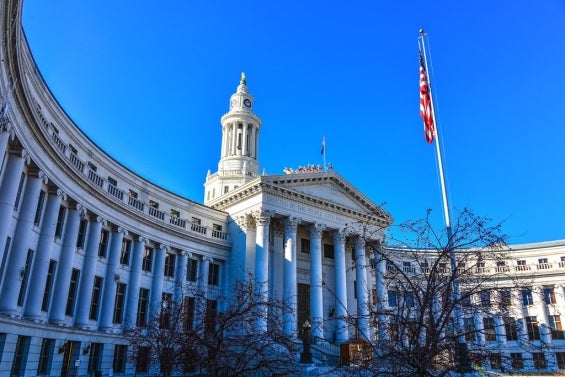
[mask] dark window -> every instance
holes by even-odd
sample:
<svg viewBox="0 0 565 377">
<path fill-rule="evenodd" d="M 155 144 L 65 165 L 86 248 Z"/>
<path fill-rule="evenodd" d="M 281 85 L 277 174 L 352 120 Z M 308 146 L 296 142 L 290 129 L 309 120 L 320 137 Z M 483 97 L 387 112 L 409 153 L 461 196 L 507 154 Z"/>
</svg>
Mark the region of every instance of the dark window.
<svg viewBox="0 0 565 377">
<path fill-rule="evenodd" d="M 410 308 L 414 307 L 414 292 L 408 291 L 404 293 L 404 302 L 406 307 Z M 373 301 L 376 302 L 376 300 Z M 376 294 L 375 295 L 376 297 Z"/>
<path fill-rule="evenodd" d="M 518 340 L 518 333 L 517 324 L 515 318 L 511 317 L 505 317 L 504 319 L 504 323 L 507 341 L 514 341 Z"/>
<path fill-rule="evenodd" d="M 546 357 L 545 359 L 545 354 L 540 352 L 536 352 L 532 353 L 534 368 L 539 369 L 545 369 L 547 366 Z"/>
<path fill-rule="evenodd" d="M 175 268 L 176 256 L 175 254 L 170 253 L 166 253 L 164 267 L 164 276 L 167 277 L 174 277 Z"/>
<path fill-rule="evenodd" d="M 85 241 L 86 237 L 86 233 L 88 225 L 88 221 L 85 219 L 81 219 L 79 228 L 78 233 L 77 242 L 76 244 L 77 248 L 84 248 Z"/>
<path fill-rule="evenodd" d="M 491 306 L 491 295 L 489 291 L 481 291 L 479 294 L 481 306 L 485 308 Z"/>
<path fill-rule="evenodd" d="M 145 271 L 150 272 L 151 270 L 152 263 L 153 249 L 149 247 L 144 247 L 144 252 L 142 264 L 142 270 Z"/>
<path fill-rule="evenodd" d="M 138 306 L 136 322 L 136 326 L 144 326 L 147 322 L 148 307 L 149 299 L 149 289 L 145 288 L 140 288 L 139 293 Z"/>
<path fill-rule="evenodd" d="M 397 292 L 393 290 L 388 290 L 388 306 L 391 307 L 396 307 L 397 305 Z"/>
<path fill-rule="evenodd" d="M 100 304 L 101 292 L 102 288 L 103 278 L 99 276 L 95 276 L 94 279 L 90 309 L 89 318 L 92 320 L 97 320 L 98 316 L 98 311 Z"/>
<path fill-rule="evenodd" d="M 515 369 L 523 369 L 523 360 L 522 353 L 510 353 L 511 363 L 512 368 Z"/>
<path fill-rule="evenodd" d="M 101 343 L 90 343 L 90 351 L 88 363 L 88 372 L 91 373 L 98 371 L 100 371 L 101 362 L 102 358 L 103 344 Z"/>
<path fill-rule="evenodd" d="M 23 187 L 25 180 L 25 173 L 22 173 L 21 175 L 17 193 L 14 206 L 14 210 L 17 210 L 19 206 L 20 201 L 22 192 L 23 191 Z"/>
<path fill-rule="evenodd" d="M 558 368 L 561 369 L 565 369 L 565 352 L 556 352 L 555 354 L 557 362 Z"/>
<path fill-rule="evenodd" d="M 44 191 L 40 191 L 39 198 L 34 219 L 34 223 L 35 225 L 39 225 L 41 220 L 45 199 L 46 194 Z"/>
<path fill-rule="evenodd" d="M 526 326 L 529 340 L 540 340 L 540 333 L 539 324 L 536 316 L 528 316 L 526 317 L 525 318 L 526 322 Z"/>
<path fill-rule="evenodd" d="M 55 237 L 57 238 L 61 238 L 63 233 L 63 229 L 65 220 L 66 212 L 66 207 L 62 206 L 61 206 L 59 210 L 56 227 L 55 232 Z"/>
<path fill-rule="evenodd" d="M 71 316 L 73 315 L 74 308 L 76 296 L 76 290 L 77 290 L 80 273 L 79 269 L 73 269 L 71 274 L 71 278 L 70 282 L 69 287 L 67 302 L 65 313 L 66 315 Z"/>
<path fill-rule="evenodd" d="M 491 368 L 494 369 L 501 369 L 502 367 L 502 358 L 500 353 L 491 353 L 489 357 L 490 361 Z"/>
<path fill-rule="evenodd" d="M 461 292 L 461 297 L 460 301 L 462 306 L 464 307 L 468 307 L 471 306 L 471 294 L 468 292 L 465 291 Z"/>
<path fill-rule="evenodd" d="M 301 238 L 301 252 L 304 253 L 309 253 L 310 251 L 310 241 L 309 239 Z"/>
<path fill-rule="evenodd" d="M 161 308 L 160 317 L 160 327 L 164 329 L 169 329 L 171 326 L 171 317 L 173 308 L 172 307 L 172 294 L 164 292 L 162 294 Z"/>
<path fill-rule="evenodd" d="M 324 257 L 330 259 L 334 259 L 334 245 L 332 244 L 324 244 Z"/>
<path fill-rule="evenodd" d="M 141 373 L 145 373 L 149 370 L 150 362 L 150 357 L 151 355 L 150 348 L 146 346 L 143 346 L 139 347 L 138 352 L 136 359 L 136 372 Z"/>
<path fill-rule="evenodd" d="M 37 372 L 38 375 L 49 375 L 50 373 L 55 343 L 55 339 L 43 339 L 39 357 Z"/>
<path fill-rule="evenodd" d="M 14 357 L 11 372 L 11 376 L 23 376 L 25 372 L 25 368 L 27 361 L 29 347 L 30 341 L 30 337 L 26 336 L 18 336 L 15 350 L 14 351 Z"/>
<path fill-rule="evenodd" d="M 494 318 L 490 317 L 487 317 L 483 319 L 484 332 L 486 341 L 496 341 L 496 335 Z"/>
<path fill-rule="evenodd" d="M 512 302 L 512 295 L 510 290 L 502 290 L 501 292 L 500 290 L 500 295 L 499 308 L 502 309 L 506 309 L 510 307 Z"/>
<path fill-rule="evenodd" d="M 122 323 L 124 305 L 125 301 L 126 285 L 125 283 L 117 283 L 116 288 L 116 292 L 114 306 L 113 319 L 113 323 Z"/>
<path fill-rule="evenodd" d="M 183 325 L 183 329 L 186 331 L 190 330 L 193 328 L 195 309 L 195 298 L 193 297 L 184 297 L 183 309 L 184 309 Z"/>
<path fill-rule="evenodd" d="M 42 301 L 41 309 L 44 311 L 48 311 L 49 302 L 51 295 L 52 288 L 57 262 L 54 260 L 50 260 L 46 280 L 44 293 Z"/>
<path fill-rule="evenodd" d="M 23 304 L 29 280 L 29 278 L 34 251 L 29 249 L 27 253 L 26 260 L 24 268 L 22 272 L 22 280 L 18 297 L 17 304 L 18 306 L 22 306 Z"/>
<path fill-rule="evenodd" d="M 533 295 L 531 289 L 527 288 L 524 289 L 523 288 L 521 292 L 522 296 L 522 302 L 524 306 L 533 305 Z"/>
<path fill-rule="evenodd" d="M 116 345 L 114 350 L 113 361 L 113 371 L 119 373 L 124 373 L 125 371 L 125 367 L 127 355 L 127 345 Z"/>
<path fill-rule="evenodd" d="M 108 180 L 109 184 L 115 187 L 117 186 L 117 182 L 116 179 L 112 178 L 113 177 L 108 176 Z"/>
<path fill-rule="evenodd" d="M 473 318 L 465 318 L 463 319 L 464 325 L 464 329 L 463 329 L 465 336 L 465 340 L 471 342 L 475 341 L 476 331 L 474 320 Z"/>
<path fill-rule="evenodd" d="M 106 258 L 109 238 L 109 231 L 103 229 L 101 232 L 98 251 L 98 256 L 104 258 Z"/>
<path fill-rule="evenodd" d="M 552 339 L 556 340 L 561 339 L 559 340 L 565 339 L 564 333 L 562 327 L 561 320 L 559 315 L 549 315 L 548 318 L 549 326 L 551 330 L 552 335 Z"/>
<path fill-rule="evenodd" d="M 208 332 L 214 332 L 216 324 L 217 310 L 217 306 L 218 302 L 214 300 L 207 300 L 206 306 L 205 327 L 205 331 Z"/>
<path fill-rule="evenodd" d="M 190 259 L 188 260 L 187 269 L 187 276 L 186 274 L 187 281 L 195 282 L 197 281 L 198 273 L 197 275 L 198 269 L 198 261 L 196 260 Z"/>
<path fill-rule="evenodd" d="M 557 303 L 556 300 L 555 292 L 553 287 L 545 287 L 543 290 L 544 299 L 546 304 L 555 304 Z"/>
<path fill-rule="evenodd" d="M 125 265 L 129 265 L 130 256 L 131 252 L 131 244 L 132 246 L 131 240 L 124 238 L 122 241 L 121 253 L 120 258 L 120 264 Z"/>
<path fill-rule="evenodd" d="M 215 263 L 210 263 L 209 266 L 208 284 L 211 285 L 218 286 L 219 284 L 220 270 L 220 265 Z"/>
</svg>

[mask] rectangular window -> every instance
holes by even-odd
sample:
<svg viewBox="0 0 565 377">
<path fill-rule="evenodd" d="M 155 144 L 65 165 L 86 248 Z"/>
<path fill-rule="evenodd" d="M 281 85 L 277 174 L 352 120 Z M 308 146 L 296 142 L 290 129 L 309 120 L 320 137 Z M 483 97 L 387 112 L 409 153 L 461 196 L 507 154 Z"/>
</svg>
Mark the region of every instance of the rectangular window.
<svg viewBox="0 0 565 377">
<path fill-rule="evenodd" d="M 468 292 L 465 291 L 461 292 L 461 299 L 460 297 L 461 306 L 466 307 L 472 306 L 471 305 L 471 294 Z"/>
<path fill-rule="evenodd" d="M 124 305 L 125 301 L 126 285 L 125 283 L 117 283 L 116 288 L 116 292 L 114 306 L 113 319 L 113 323 L 118 323 L 116 324 L 122 323 Z"/>
<path fill-rule="evenodd" d="M 71 316 L 73 315 L 74 308 L 76 296 L 76 291 L 77 291 L 80 272 L 78 269 L 73 269 L 71 274 L 71 278 L 70 282 L 69 287 L 67 302 L 65 313 L 66 315 Z"/>
<path fill-rule="evenodd" d="M 556 301 L 556 297 L 555 292 L 553 287 L 546 287 L 543 289 L 543 293 L 544 299 L 546 304 L 551 305 L 553 305 L 557 303 Z"/>
<path fill-rule="evenodd" d="M 65 219 L 66 213 L 66 207 L 62 206 L 60 206 L 57 221 L 55 232 L 55 237 L 60 239 L 62 237 Z"/>
<path fill-rule="evenodd" d="M 150 362 L 150 357 L 151 355 L 150 348 L 146 346 L 143 346 L 139 347 L 136 359 L 136 372 L 141 373 L 145 373 L 149 370 Z"/>
<path fill-rule="evenodd" d="M 102 359 L 103 343 L 90 343 L 90 351 L 88 363 L 88 373 L 92 373 L 100 371 L 101 363 Z"/>
<path fill-rule="evenodd" d="M 555 353 L 557 364 L 559 369 L 565 369 L 565 352 L 557 352 Z"/>
<path fill-rule="evenodd" d="M 164 267 L 164 276 L 167 277 L 174 277 L 175 268 L 176 256 L 175 254 L 170 253 L 166 253 Z"/>
<path fill-rule="evenodd" d="M 172 293 L 163 292 L 162 295 L 161 307 L 160 318 L 160 328 L 167 329 L 171 327 L 172 303 Z"/>
<path fill-rule="evenodd" d="M 546 258 L 539 258 L 538 261 L 538 269 L 548 269 L 552 266 L 548 263 L 548 259 Z"/>
<path fill-rule="evenodd" d="M 88 221 L 85 219 L 81 219 L 79 227 L 77 240 L 76 247 L 79 248 L 84 248 L 86 237 L 86 233 L 88 225 Z"/>
<path fill-rule="evenodd" d="M 410 308 L 414 307 L 414 292 L 408 291 L 406 292 L 405 293 L 404 302 L 406 307 Z M 376 303 L 376 299 L 374 302 Z"/>
<path fill-rule="evenodd" d="M 127 345 L 116 345 L 114 350 L 113 361 L 113 372 L 118 373 L 125 373 L 125 368 L 127 356 Z"/>
<path fill-rule="evenodd" d="M 388 306 L 391 307 L 396 307 L 397 305 L 397 292 L 393 290 L 388 290 Z"/>
<path fill-rule="evenodd" d="M 120 259 L 120 264 L 123 265 L 129 265 L 129 263 L 131 251 L 132 244 L 130 239 L 124 238 L 123 237 L 122 243 Z"/>
<path fill-rule="evenodd" d="M 534 368 L 539 369 L 545 369 L 547 366 L 546 357 L 545 359 L 545 354 L 541 352 L 536 352 L 532 353 Z"/>
<path fill-rule="evenodd" d="M 99 276 L 95 276 L 94 281 L 91 300 L 89 318 L 92 320 L 98 320 L 98 311 L 100 304 L 101 292 L 102 288 L 103 278 Z"/>
<path fill-rule="evenodd" d="M 479 294 L 481 306 L 484 308 L 487 308 L 491 306 L 491 293 L 488 291 L 481 291 Z"/>
<path fill-rule="evenodd" d="M 183 322 L 183 327 L 184 331 L 188 331 L 192 329 L 193 328 L 195 309 L 195 298 L 193 297 L 184 297 L 183 307 L 184 311 Z"/>
<path fill-rule="evenodd" d="M 43 339 L 39 357 L 37 372 L 38 375 L 49 375 L 51 368 L 51 364 L 53 356 L 55 343 L 55 339 Z"/>
<path fill-rule="evenodd" d="M 522 300 L 523 306 L 527 306 L 532 305 L 534 304 L 533 299 L 533 295 L 531 289 L 527 288 L 523 288 L 521 292 L 522 296 Z"/>
<path fill-rule="evenodd" d="M 25 372 L 25 368 L 27 361 L 29 346 L 31 337 L 26 336 L 18 336 L 15 350 L 14 351 L 14 358 L 12 363 L 11 376 L 23 376 Z"/>
<path fill-rule="evenodd" d="M 197 260 L 189 259 L 187 265 L 187 272 L 186 277 L 187 281 L 193 282 L 197 282 L 198 270 L 198 262 Z"/>
<path fill-rule="evenodd" d="M 39 225 L 41 220 L 45 199 L 46 194 L 45 191 L 41 190 L 40 192 L 38 201 L 36 211 L 34 218 L 34 225 Z"/>
<path fill-rule="evenodd" d="M 464 327 L 463 331 L 464 331 L 465 340 L 471 342 L 475 341 L 476 334 L 476 330 L 474 320 L 473 318 L 464 318 Z"/>
<path fill-rule="evenodd" d="M 205 325 L 205 331 L 211 333 L 215 331 L 217 312 L 217 306 L 218 302 L 214 300 L 207 300 L 206 306 Z"/>
<path fill-rule="evenodd" d="M 523 369 L 524 365 L 523 362 L 523 358 L 522 353 L 510 353 L 511 363 L 512 368 L 515 369 L 519 369 L 517 370 Z"/>
<path fill-rule="evenodd" d="M 47 311 L 51 294 L 57 262 L 54 260 L 50 260 L 50 262 L 48 268 L 46 280 L 44 293 L 41 307 L 42 311 Z"/>
<path fill-rule="evenodd" d="M 22 306 L 23 304 L 27 288 L 33 258 L 34 250 L 29 249 L 27 253 L 26 260 L 22 274 L 23 274 L 19 293 L 17 303 L 18 306 Z"/>
<path fill-rule="evenodd" d="M 220 265 L 215 263 L 210 263 L 209 266 L 208 284 L 210 285 L 217 286 L 219 285 L 220 273 Z"/>
<path fill-rule="evenodd" d="M 526 260 L 517 260 L 517 270 L 520 271 L 525 271 L 529 269 L 527 265 Z"/>
<path fill-rule="evenodd" d="M 502 367 L 502 357 L 500 353 L 491 353 L 489 357 L 491 369 L 500 370 Z"/>
<path fill-rule="evenodd" d="M 548 318 L 549 326 L 551 330 L 552 335 L 552 339 L 557 340 L 561 340 L 565 339 L 565 336 L 563 331 L 561 322 L 560 317 L 559 315 L 549 315 Z"/>
<path fill-rule="evenodd" d="M 106 258 L 108 245 L 109 237 L 109 231 L 104 229 L 101 232 L 98 250 L 98 256 L 102 258 Z"/>
<path fill-rule="evenodd" d="M 526 322 L 526 326 L 529 340 L 540 340 L 540 333 L 539 324 L 536 316 L 528 316 L 526 317 L 525 318 Z"/>
<path fill-rule="evenodd" d="M 334 259 L 334 245 L 332 244 L 324 244 L 324 257 L 330 259 Z"/>
<path fill-rule="evenodd" d="M 25 173 L 21 173 L 20 180 L 16 197 L 14 206 L 14 210 L 18 210 L 19 205 L 21 197 L 25 180 Z"/>
<path fill-rule="evenodd" d="M 142 263 L 142 270 L 147 272 L 151 272 L 152 263 L 153 249 L 149 247 L 145 247 L 144 250 L 143 258 Z"/>
<path fill-rule="evenodd" d="M 309 239 L 301 238 L 301 250 L 299 250 L 303 253 L 307 253 L 306 254 L 310 253 L 310 241 Z"/>
<path fill-rule="evenodd" d="M 496 335 L 494 318 L 490 317 L 487 317 L 483 319 L 484 332 L 486 342 L 487 341 L 496 341 Z"/>
<path fill-rule="evenodd" d="M 412 266 L 412 263 L 408 261 L 404 261 L 402 262 L 403 268 L 403 272 L 407 274 L 411 274 L 415 273 L 415 268 L 416 267 Z"/>
<path fill-rule="evenodd" d="M 506 339 L 509 341 L 514 341 L 518 340 L 518 336 L 517 325 L 515 318 L 511 317 L 504 317 L 504 323 L 506 335 Z"/>
<path fill-rule="evenodd" d="M 108 183 L 113 186 L 116 187 L 117 185 L 117 180 L 112 177 L 108 176 Z"/>
<path fill-rule="evenodd" d="M 140 288 L 139 294 L 136 323 L 137 326 L 143 326 L 147 323 L 147 319 L 149 299 L 149 295 L 150 291 L 146 288 Z"/>
<path fill-rule="evenodd" d="M 504 290 L 500 291 L 499 309 L 504 310 L 502 309 L 507 309 L 511 306 L 512 302 L 512 294 L 510 290 Z"/>
</svg>

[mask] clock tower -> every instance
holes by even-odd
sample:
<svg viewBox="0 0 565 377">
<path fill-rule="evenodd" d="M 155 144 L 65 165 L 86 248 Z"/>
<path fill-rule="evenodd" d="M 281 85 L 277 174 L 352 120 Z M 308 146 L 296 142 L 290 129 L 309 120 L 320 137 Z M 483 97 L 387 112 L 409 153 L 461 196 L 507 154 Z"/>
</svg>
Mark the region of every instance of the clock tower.
<svg viewBox="0 0 565 377">
<path fill-rule="evenodd" d="M 230 111 L 221 117 L 222 137 L 221 154 L 217 172 L 212 175 L 209 171 L 206 178 L 204 204 L 206 204 L 259 176 L 258 151 L 258 139 L 261 121 L 252 111 L 254 98 L 248 93 L 245 74 L 242 72 L 240 82 L 235 93 L 230 98 Z"/>
</svg>

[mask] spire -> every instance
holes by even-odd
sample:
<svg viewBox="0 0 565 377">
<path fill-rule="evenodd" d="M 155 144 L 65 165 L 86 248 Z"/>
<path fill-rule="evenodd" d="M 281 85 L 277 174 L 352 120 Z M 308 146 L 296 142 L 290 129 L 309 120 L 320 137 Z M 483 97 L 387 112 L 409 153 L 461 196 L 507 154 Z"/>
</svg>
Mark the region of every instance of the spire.
<svg viewBox="0 0 565 377">
<path fill-rule="evenodd" d="M 240 85 L 246 85 L 246 77 L 244 72 L 241 73 Z"/>
</svg>

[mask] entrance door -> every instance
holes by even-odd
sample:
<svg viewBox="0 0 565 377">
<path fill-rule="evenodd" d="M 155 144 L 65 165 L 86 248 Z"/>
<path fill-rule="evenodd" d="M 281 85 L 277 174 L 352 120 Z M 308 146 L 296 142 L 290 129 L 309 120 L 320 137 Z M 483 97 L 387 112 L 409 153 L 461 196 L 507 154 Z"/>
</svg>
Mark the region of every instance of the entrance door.
<svg viewBox="0 0 565 377">
<path fill-rule="evenodd" d="M 297 286 L 297 323 L 299 338 L 302 338 L 303 330 L 303 325 L 307 319 L 311 323 L 310 314 L 310 285 L 298 283 Z"/>
<path fill-rule="evenodd" d="M 61 377 L 71 377 L 78 376 L 78 370 L 80 363 L 79 359 L 80 355 L 80 342 L 74 341 L 68 341 L 64 347 L 65 347 L 64 355 L 63 360 L 63 364 L 61 370 Z"/>
</svg>

